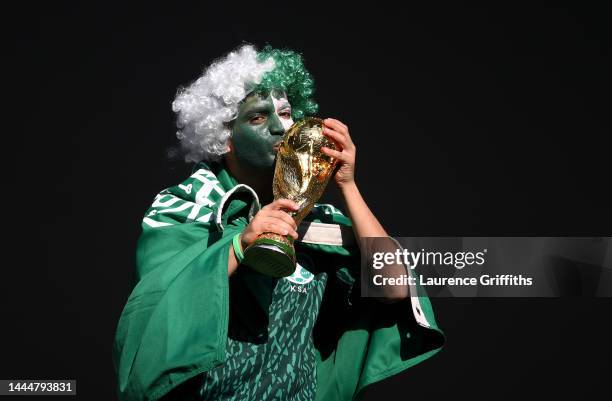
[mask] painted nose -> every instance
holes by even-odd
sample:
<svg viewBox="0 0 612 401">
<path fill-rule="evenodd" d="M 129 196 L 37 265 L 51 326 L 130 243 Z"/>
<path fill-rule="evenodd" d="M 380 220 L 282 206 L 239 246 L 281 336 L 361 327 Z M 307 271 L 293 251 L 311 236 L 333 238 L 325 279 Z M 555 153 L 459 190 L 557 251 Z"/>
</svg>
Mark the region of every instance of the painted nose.
<svg viewBox="0 0 612 401">
<path fill-rule="evenodd" d="M 275 113 L 271 116 L 269 128 L 271 134 L 274 135 L 283 135 L 285 131 L 285 130 L 279 118 Z"/>
</svg>

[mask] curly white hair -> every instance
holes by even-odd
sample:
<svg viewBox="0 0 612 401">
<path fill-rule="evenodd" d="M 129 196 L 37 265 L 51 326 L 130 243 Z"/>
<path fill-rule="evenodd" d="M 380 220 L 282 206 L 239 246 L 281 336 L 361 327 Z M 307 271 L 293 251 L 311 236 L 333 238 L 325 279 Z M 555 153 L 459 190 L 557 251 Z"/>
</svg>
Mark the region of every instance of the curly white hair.
<svg viewBox="0 0 612 401">
<path fill-rule="evenodd" d="M 228 152 L 228 142 L 231 132 L 226 123 L 235 118 L 237 114 L 239 104 L 254 87 L 260 83 L 264 74 L 275 69 L 275 60 L 271 57 L 262 62 L 257 60 L 257 50 L 251 45 L 244 45 L 212 63 L 195 82 L 186 87 L 179 88 L 172 106 L 173 111 L 177 113 L 177 137 L 180 141 L 185 154 L 185 160 L 189 162 L 210 161 L 218 161 L 224 153 Z"/>
</svg>

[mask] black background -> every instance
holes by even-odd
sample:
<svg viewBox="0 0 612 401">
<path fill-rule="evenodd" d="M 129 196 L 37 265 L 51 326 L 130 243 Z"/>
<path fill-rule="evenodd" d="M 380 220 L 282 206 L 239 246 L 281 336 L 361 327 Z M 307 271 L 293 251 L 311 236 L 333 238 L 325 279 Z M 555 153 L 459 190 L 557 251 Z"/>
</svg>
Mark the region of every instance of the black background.
<svg viewBox="0 0 612 401">
<path fill-rule="evenodd" d="M 150 3 L 129 9 L 106 2 L 89 8 L 57 5 L 43 7 L 26 4 L 6 16 L 10 42 L 3 64 L 9 69 L 5 91 L 3 224 L 6 249 L 2 272 L 0 379 L 77 379 L 79 400 L 116 400 L 111 350 L 116 323 L 131 287 L 134 251 L 142 216 L 156 193 L 186 177 L 190 167 L 168 157 L 168 149 L 176 144 L 171 102 L 179 85 L 191 82 L 210 61 L 246 41 L 261 46 L 267 43 L 300 51 L 316 81 L 320 115 L 338 118 L 347 124 L 358 149 L 357 182 L 371 208 L 391 235 L 607 235 L 611 234 L 610 155 L 610 26 L 604 10 L 569 8 L 436 8 L 427 10 L 367 5 L 335 10 L 312 4 L 296 8 L 281 2 L 235 4 L 223 9 L 211 6 L 158 6 Z M 441 353 L 400 375 L 368 389 L 367 400 L 468 397 L 474 401 L 523 397 L 590 398 L 605 390 L 603 377 L 610 377 L 612 301 L 608 299 L 565 298 L 561 299 L 433 299 L 437 317 L 449 340 Z M 338 194 L 331 188 L 325 199 L 338 204 Z"/>
</svg>

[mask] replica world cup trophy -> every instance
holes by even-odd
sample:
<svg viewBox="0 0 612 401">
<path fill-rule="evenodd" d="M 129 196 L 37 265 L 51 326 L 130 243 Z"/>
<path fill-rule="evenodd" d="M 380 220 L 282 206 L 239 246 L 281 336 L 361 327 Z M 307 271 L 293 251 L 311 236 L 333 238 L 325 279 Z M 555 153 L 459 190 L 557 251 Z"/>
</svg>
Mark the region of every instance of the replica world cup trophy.
<svg viewBox="0 0 612 401">
<path fill-rule="evenodd" d="M 277 154 L 273 182 L 273 194 L 275 200 L 283 198 L 297 202 L 299 210 L 289 212 L 297 224 L 307 215 L 323 193 L 337 163 L 336 159 L 325 154 L 321 151 L 321 147 L 339 150 L 335 142 L 323 134 L 323 120 L 313 117 L 308 117 L 293 124 L 285 133 Z M 242 263 L 263 274 L 277 278 L 289 276 L 296 270 L 296 258 L 292 237 L 267 232 L 261 234 L 245 249 Z"/>
</svg>

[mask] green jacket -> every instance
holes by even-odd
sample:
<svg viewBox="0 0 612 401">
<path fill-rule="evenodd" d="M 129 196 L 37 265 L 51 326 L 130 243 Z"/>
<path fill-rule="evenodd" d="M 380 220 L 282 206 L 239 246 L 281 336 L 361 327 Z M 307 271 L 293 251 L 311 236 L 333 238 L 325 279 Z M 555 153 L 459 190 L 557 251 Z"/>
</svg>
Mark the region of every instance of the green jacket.
<svg viewBox="0 0 612 401">
<path fill-rule="evenodd" d="M 256 193 L 250 187 L 238 183 L 220 165 L 199 163 L 189 178 L 182 183 L 159 193 L 143 219 L 141 236 L 137 246 L 136 269 L 136 284 L 121 314 L 116 333 L 113 356 L 118 382 L 119 399 L 127 401 L 157 400 L 185 381 L 224 362 L 227 337 L 229 302 L 227 269 L 229 250 L 234 235 L 243 230 L 260 207 Z M 428 358 L 440 350 L 444 342 L 442 331 L 438 329 L 428 297 L 414 297 L 396 304 L 387 304 L 359 297 L 360 255 L 352 233 L 350 220 L 331 205 L 317 205 L 300 226 L 300 239 L 295 246 L 318 257 L 323 256 L 332 280 L 328 285 L 313 334 L 317 355 L 317 401 L 355 400 L 366 386 L 396 374 Z"/>
</svg>

